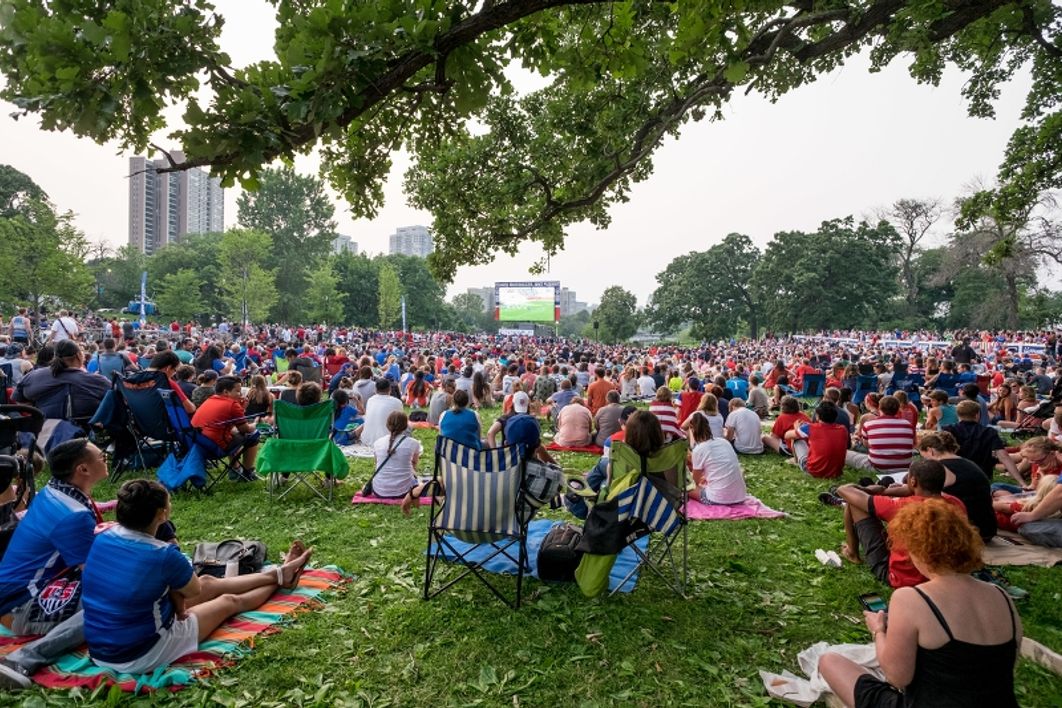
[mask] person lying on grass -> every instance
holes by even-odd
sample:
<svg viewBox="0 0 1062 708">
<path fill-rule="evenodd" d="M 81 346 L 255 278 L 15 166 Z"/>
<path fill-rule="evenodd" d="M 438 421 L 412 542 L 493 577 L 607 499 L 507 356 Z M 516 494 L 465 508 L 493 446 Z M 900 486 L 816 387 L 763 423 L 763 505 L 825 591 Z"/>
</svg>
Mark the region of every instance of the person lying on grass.
<svg viewBox="0 0 1062 708">
<path fill-rule="evenodd" d="M 1005 590 L 971 577 L 970 573 L 981 567 L 983 544 L 976 529 L 952 505 L 932 499 L 900 510 L 889 526 L 893 543 L 907 549 L 911 565 L 927 580 L 918 587 L 898 589 L 892 596 L 888 612 L 864 612 L 866 625 L 871 632 L 877 658 L 886 680 L 875 679 L 865 668 L 838 654 L 827 652 L 820 658 L 818 668 L 831 690 L 846 706 L 871 707 L 926 706 L 978 706 L 1008 708 L 1018 706 L 1014 693 L 1014 671 L 1022 638 L 1022 622 Z"/>
<path fill-rule="evenodd" d="M 837 494 L 846 504 L 844 510 L 845 543 L 842 547 L 842 555 L 853 563 L 862 563 L 861 550 L 872 573 L 878 580 L 896 588 L 914 585 L 924 582 L 925 578 L 912 563 L 905 549 L 895 542 L 890 546 L 883 522 L 889 523 L 904 506 L 923 502 L 927 499 L 941 498 L 957 507 L 965 514 L 965 508 L 960 500 L 942 492 L 946 479 L 946 469 L 940 461 L 919 458 L 910 467 L 905 480 L 909 496 L 891 496 L 890 490 L 874 495 L 853 483 L 838 487 Z"/>
<path fill-rule="evenodd" d="M 116 512 L 118 524 L 97 536 L 86 561 L 83 578 L 84 631 L 91 658 L 99 666 L 123 673 L 150 673 L 197 649 L 199 643 L 231 616 L 260 607 L 278 588 L 294 588 L 313 552 L 294 540 L 282 565 L 259 573 L 226 578 L 196 577 L 191 563 L 175 545 L 155 540 L 156 529 L 169 520 L 171 508 L 168 491 L 155 481 L 131 479 L 120 487 Z"/>
</svg>

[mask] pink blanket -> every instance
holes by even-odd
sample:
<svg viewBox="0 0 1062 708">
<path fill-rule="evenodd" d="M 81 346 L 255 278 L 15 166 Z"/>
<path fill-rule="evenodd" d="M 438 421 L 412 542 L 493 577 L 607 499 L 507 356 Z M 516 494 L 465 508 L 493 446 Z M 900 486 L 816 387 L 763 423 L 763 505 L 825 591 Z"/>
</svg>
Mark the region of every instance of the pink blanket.
<svg viewBox="0 0 1062 708">
<path fill-rule="evenodd" d="M 587 453 L 595 454 L 599 455 L 603 453 L 603 449 L 601 446 L 595 445 L 569 447 L 561 446 L 554 442 L 551 442 L 546 449 L 552 451 Z"/>
<path fill-rule="evenodd" d="M 374 496 L 363 496 L 359 491 L 352 499 L 352 504 L 373 504 L 396 505 L 400 505 L 403 500 L 392 498 L 382 498 Z M 430 505 L 432 499 L 428 496 L 419 497 L 419 505 Z"/>
<path fill-rule="evenodd" d="M 774 510 L 768 507 L 755 497 L 748 495 L 742 503 L 730 505 L 706 505 L 696 500 L 690 499 L 687 505 L 688 519 L 693 520 L 736 520 L 752 518 L 780 518 L 787 515 L 783 512 Z"/>
</svg>

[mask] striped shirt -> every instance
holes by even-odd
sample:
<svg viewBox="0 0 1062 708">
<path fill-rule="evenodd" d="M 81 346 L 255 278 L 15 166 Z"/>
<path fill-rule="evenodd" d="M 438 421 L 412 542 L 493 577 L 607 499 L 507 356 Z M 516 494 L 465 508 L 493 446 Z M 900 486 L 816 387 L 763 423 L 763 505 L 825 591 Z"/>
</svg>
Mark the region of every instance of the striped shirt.
<svg viewBox="0 0 1062 708">
<path fill-rule="evenodd" d="M 682 438 L 686 437 L 680 428 L 676 409 L 670 402 L 654 401 L 649 405 L 649 411 L 658 418 L 666 441 Z"/>
<path fill-rule="evenodd" d="M 898 416 L 881 416 L 864 424 L 863 431 L 867 441 L 869 460 L 871 466 L 882 472 L 906 472 L 912 461 L 915 444 L 915 430 L 909 421 Z"/>
</svg>

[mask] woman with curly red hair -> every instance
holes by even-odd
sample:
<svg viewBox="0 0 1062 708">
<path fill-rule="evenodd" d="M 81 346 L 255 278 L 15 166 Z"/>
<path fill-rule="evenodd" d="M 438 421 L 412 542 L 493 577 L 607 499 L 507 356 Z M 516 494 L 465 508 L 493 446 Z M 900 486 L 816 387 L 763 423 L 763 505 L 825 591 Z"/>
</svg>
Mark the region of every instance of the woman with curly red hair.
<svg viewBox="0 0 1062 708">
<path fill-rule="evenodd" d="M 898 589 L 893 593 L 888 612 L 865 612 L 866 624 L 872 634 L 878 660 L 886 680 L 879 680 L 858 664 L 833 652 L 822 655 L 818 668 L 834 693 L 849 707 L 947 706 L 1017 708 L 1012 679 L 1022 634 L 1021 622 L 1005 590 L 973 578 L 970 573 L 981 566 L 983 543 L 979 534 L 959 509 L 943 501 L 932 499 L 900 509 L 889 528 L 890 542 L 904 546 L 918 570 L 930 580 L 918 586 Z"/>
</svg>

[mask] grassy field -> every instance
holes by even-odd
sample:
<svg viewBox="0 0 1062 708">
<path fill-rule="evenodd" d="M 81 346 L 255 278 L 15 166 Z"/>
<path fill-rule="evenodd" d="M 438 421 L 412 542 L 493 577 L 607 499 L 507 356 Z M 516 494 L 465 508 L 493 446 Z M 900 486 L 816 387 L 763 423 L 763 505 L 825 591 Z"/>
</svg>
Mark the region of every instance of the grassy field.
<svg viewBox="0 0 1062 708">
<path fill-rule="evenodd" d="M 189 553 L 198 541 L 240 536 L 265 540 L 275 558 L 295 535 L 316 547 L 316 562 L 337 564 L 355 575 L 355 580 L 322 611 L 300 615 L 293 627 L 260 641 L 246 659 L 195 688 L 159 697 L 110 696 L 110 703 L 125 705 L 177 704 L 203 706 L 404 706 L 419 705 L 550 706 L 770 705 L 756 670 L 798 671 L 795 654 L 814 642 L 869 642 L 856 596 L 867 591 L 887 592 L 861 567 L 827 570 L 814 559 L 815 548 L 838 548 L 842 538 L 841 511 L 823 506 L 815 498 L 833 482 L 811 480 L 776 456 L 742 458 L 750 492 L 791 515 L 787 519 L 692 523 L 690 529 L 691 590 L 688 601 L 670 594 L 658 578 L 645 574 L 632 594 L 586 600 L 575 587 L 528 582 L 526 605 L 514 613 L 476 582 L 466 582 L 432 602 L 421 601 L 427 510 L 406 519 L 395 506 L 351 506 L 348 499 L 372 471 L 371 461 L 357 460 L 333 507 L 301 494 L 272 503 L 262 484 L 240 485 L 224 481 L 210 497 L 177 496 L 173 506 L 183 548 Z M 1062 575 L 1058 568 L 1008 568 L 1005 575 L 1032 595 L 1019 606 L 1028 635 L 1062 652 Z M 1022 706 L 1062 706 L 1062 679 L 1023 659 L 1017 671 L 1018 700 Z M 109 695 L 34 691 L 17 697 L 26 706 L 106 701 Z M 562 455 L 566 470 L 588 470 L 595 460 L 589 455 Z M 427 450 L 420 467 L 429 472 L 434 432 L 415 431 Z M 96 498 L 112 498 L 114 489 L 104 484 Z"/>
</svg>

